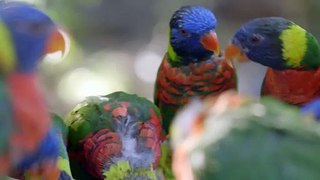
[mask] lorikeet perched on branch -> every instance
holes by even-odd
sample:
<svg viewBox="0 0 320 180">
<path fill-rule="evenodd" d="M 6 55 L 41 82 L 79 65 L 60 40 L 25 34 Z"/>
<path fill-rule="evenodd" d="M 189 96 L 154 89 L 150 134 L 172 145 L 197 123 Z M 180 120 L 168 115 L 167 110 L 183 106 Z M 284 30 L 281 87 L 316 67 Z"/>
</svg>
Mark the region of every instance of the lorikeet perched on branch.
<svg viewBox="0 0 320 180">
<path fill-rule="evenodd" d="M 301 105 L 311 101 L 320 95 L 320 49 L 319 44 L 315 37 L 311 34 L 293 22 L 280 17 L 267 17 L 252 20 L 246 23 L 236 32 L 226 50 L 226 58 L 231 61 L 236 70 L 238 82 L 238 89 L 241 94 L 248 94 L 256 96 L 260 96 L 261 90 L 263 86 L 263 94 L 267 95 L 271 95 L 291 104 Z"/>
<path fill-rule="evenodd" d="M 211 95 L 216 95 L 226 90 L 234 87 L 234 77 L 232 69 L 226 63 L 222 57 L 218 57 L 220 53 L 219 42 L 215 31 L 216 27 L 216 19 L 213 13 L 209 10 L 200 6 L 187 6 L 181 8 L 174 13 L 170 22 L 169 43 L 167 52 L 159 68 L 155 86 L 154 99 L 155 104 L 159 107 L 162 115 L 164 128 L 168 132 L 169 125 L 177 110 L 189 101 L 193 97 L 198 96 L 202 98 Z"/>
<path fill-rule="evenodd" d="M 299 109 L 295 106 L 289 105 L 278 100 L 272 97 L 263 97 L 259 102 L 228 92 L 215 99 L 208 99 L 205 103 L 195 102 L 189 105 L 178 115 L 173 124 L 170 136 L 172 139 L 174 149 L 173 162 L 173 167 L 177 180 L 187 180 L 196 179 L 200 180 L 213 179 L 221 180 L 228 179 L 238 180 L 247 179 L 295 179 L 318 179 L 320 175 L 319 169 L 320 163 L 319 150 L 320 152 L 320 124 L 311 118 L 301 116 Z M 190 126 L 185 125 L 186 117 L 189 118 L 187 123 L 192 125 Z"/>
<path fill-rule="evenodd" d="M 88 97 L 74 108 L 67 116 L 65 121 L 69 128 L 68 141 L 68 151 L 73 175 L 77 179 L 123 179 L 131 177 L 144 177 L 147 179 L 155 179 L 157 176 L 156 172 L 160 157 L 160 149 L 164 134 L 159 110 L 153 103 L 144 98 L 122 92 L 116 92 L 105 96 L 96 96 Z"/>
<path fill-rule="evenodd" d="M 14 2 L 5 3 L 3 1 L 0 5 L 0 62 L 1 66 L 0 71 L 0 96 L 2 105 L 0 109 L 1 115 L 0 126 L 0 176 L 6 175 L 11 168 L 17 168 L 20 164 L 24 162 L 26 157 L 38 151 L 41 144 L 45 138 L 51 138 L 49 131 L 51 126 L 50 115 L 47 110 L 46 104 L 39 83 L 37 68 L 37 64 L 45 54 L 60 50 L 64 51 L 64 40 L 57 27 L 48 16 L 34 7 L 24 3 Z"/>
</svg>

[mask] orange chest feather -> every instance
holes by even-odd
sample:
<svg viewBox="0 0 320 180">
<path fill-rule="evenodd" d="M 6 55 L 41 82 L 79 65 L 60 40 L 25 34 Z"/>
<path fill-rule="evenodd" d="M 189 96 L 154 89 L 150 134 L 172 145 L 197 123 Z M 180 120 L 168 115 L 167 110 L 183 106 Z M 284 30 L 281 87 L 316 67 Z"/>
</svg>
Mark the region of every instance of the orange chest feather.
<svg viewBox="0 0 320 180">
<path fill-rule="evenodd" d="M 223 59 L 218 59 L 205 61 L 198 63 L 193 63 L 187 66 L 181 67 L 172 67 L 168 61 L 165 57 L 160 67 L 156 83 L 157 83 L 157 98 L 167 104 L 186 104 L 191 96 L 197 96 L 204 97 L 208 95 L 216 95 L 228 89 L 235 87 L 234 77 L 234 73 L 232 69 L 227 65 Z"/>
</svg>

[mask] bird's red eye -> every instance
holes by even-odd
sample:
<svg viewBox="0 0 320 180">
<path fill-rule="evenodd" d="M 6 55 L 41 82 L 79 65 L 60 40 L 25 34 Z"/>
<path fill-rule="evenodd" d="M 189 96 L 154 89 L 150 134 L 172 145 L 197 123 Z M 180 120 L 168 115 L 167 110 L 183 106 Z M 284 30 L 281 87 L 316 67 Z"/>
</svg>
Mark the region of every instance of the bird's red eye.
<svg viewBox="0 0 320 180">
<path fill-rule="evenodd" d="M 262 36 L 258 34 L 254 34 L 250 39 L 250 43 L 254 45 L 256 45 L 260 43 L 263 38 Z"/>
<path fill-rule="evenodd" d="M 40 23 L 32 23 L 34 24 L 30 24 L 29 29 L 30 32 L 35 33 L 35 34 L 44 32 L 46 30 L 46 26 L 44 24 Z"/>
<path fill-rule="evenodd" d="M 185 36 L 189 36 L 189 33 L 185 30 L 181 28 L 179 30 L 182 35 Z"/>
</svg>

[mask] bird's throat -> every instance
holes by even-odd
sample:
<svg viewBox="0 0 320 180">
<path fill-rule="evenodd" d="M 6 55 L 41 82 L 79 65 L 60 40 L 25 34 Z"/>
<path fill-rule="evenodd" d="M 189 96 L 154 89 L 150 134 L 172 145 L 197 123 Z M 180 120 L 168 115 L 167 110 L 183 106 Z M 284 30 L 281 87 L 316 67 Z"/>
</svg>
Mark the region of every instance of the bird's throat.
<svg viewBox="0 0 320 180">
<path fill-rule="evenodd" d="M 172 46 L 171 43 L 169 43 L 168 48 L 167 54 L 169 62 L 172 66 L 177 66 L 181 64 L 181 57 L 177 55 Z"/>
<path fill-rule="evenodd" d="M 240 95 L 250 96 L 255 97 L 259 99 L 261 95 L 261 91 L 263 83 L 266 73 L 267 67 L 252 61 L 248 61 L 244 62 L 234 62 L 234 65 L 236 69 L 237 79 L 237 90 Z"/>
</svg>

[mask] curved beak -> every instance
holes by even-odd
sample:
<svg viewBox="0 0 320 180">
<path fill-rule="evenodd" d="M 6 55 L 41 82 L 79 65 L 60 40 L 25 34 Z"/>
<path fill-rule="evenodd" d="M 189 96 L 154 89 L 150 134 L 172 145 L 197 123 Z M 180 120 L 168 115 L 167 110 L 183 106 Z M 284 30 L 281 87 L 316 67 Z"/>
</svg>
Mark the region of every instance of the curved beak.
<svg viewBox="0 0 320 180">
<path fill-rule="evenodd" d="M 232 61 L 234 60 L 240 62 L 245 62 L 249 60 L 245 53 L 238 47 L 235 45 L 231 43 L 229 43 L 226 48 L 225 53 L 226 62 L 227 62 L 229 66 L 233 67 L 233 63 Z"/>
<path fill-rule="evenodd" d="M 204 48 L 208 50 L 213 51 L 215 55 L 220 55 L 220 47 L 218 39 L 216 32 L 212 31 L 210 31 L 206 33 L 200 38 L 200 41 Z"/>
<path fill-rule="evenodd" d="M 66 51 L 66 43 L 68 38 L 65 32 L 59 28 L 55 28 L 57 29 L 54 29 L 49 38 L 47 42 L 46 52 L 44 53 L 48 54 L 57 52 L 61 51 L 64 58 L 64 55 Z"/>
</svg>

